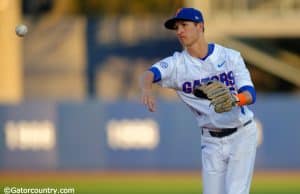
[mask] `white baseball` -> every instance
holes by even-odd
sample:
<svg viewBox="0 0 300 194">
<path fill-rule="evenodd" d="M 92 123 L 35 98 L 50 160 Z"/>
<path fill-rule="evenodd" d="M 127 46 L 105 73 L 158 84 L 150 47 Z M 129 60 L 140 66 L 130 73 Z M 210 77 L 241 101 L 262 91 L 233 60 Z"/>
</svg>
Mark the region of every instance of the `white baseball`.
<svg viewBox="0 0 300 194">
<path fill-rule="evenodd" d="M 28 31 L 28 29 L 26 25 L 22 24 L 21 24 L 17 26 L 15 30 L 17 35 L 21 37 L 25 36 Z"/>
</svg>

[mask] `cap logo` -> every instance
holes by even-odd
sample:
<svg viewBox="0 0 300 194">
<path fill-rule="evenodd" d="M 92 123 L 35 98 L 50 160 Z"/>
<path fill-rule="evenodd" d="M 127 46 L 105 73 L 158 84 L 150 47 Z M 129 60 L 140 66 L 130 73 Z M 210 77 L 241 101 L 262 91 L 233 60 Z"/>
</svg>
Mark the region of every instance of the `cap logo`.
<svg viewBox="0 0 300 194">
<path fill-rule="evenodd" d="M 178 10 L 177 8 L 176 15 L 177 16 L 182 9 L 183 8 L 179 8 Z"/>
<path fill-rule="evenodd" d="M 198 20 L 200 18 L 198 16 L 194 16 L 196 17 L 194 18 Z"/>
</svg>

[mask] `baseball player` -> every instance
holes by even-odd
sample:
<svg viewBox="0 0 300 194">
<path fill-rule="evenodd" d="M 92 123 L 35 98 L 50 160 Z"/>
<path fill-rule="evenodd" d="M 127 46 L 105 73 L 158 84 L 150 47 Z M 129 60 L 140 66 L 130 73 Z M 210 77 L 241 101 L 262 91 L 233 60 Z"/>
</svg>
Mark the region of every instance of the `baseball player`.
<svg viewBox="0 0 300 194">
<path fill-rule="evenodd" d="M 201 136 L 203 191 L 204 194 L 249 194 L 256 152 L 257 136 L 257 129 L 253 119 L 253 113 L 248 109 L 247 105 L 254 103 L 256 99 L 256 93 L 248 71 L 242 58 L 239 52 L 235 50 L 227 48 L 215 43 L 207 43 L 204 36 L 204 22 L 202 14 L 199 10 L 192 8 L 182 8 L 177 11 L 175 16 L 165 22 L 164 26 L 168 29 L 174 30 L 178 39 L 184 48 L 182 52 L 175 52 L 173 55 L 163 59 L 152 65 L 141 77 L 141 102 L 152 112 L 156 110 L 155 98 L 152 94 L 152 84 L 158 84 L 163 87 L 171 88 L 175 90 L 180 98 L 190 109 L 194 114 L 201 131 Z"/>
</svg>

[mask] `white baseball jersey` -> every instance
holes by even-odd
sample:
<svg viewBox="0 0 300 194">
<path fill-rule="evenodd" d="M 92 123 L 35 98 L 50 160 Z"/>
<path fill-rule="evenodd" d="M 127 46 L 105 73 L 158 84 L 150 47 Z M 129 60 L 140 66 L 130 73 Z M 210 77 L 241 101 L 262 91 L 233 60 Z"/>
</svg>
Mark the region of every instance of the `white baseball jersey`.
<svg viewBox="0 0 300 194">
<path fill-rule="evenodd" d="M 200 127 L 211 128 L 230 128 L 242 126 L 244 123 L 253 118 L 253 113 L 245 106 L 239 107 L 235 107 L 229 112 L 221 113 L 216 113 L 212 105 L 210 107 L 210 101 L 205 99 L 200 99 L 193 95 L 193 88 L 201 84 L 210 80 L 219 80 L 228 86 L 231 91 L 236 93 L 243 87 L 253 87 L 249 72 L 246 67 L 244 62 L 239 52 L 222 46 L 217 44 L 209 44 L 209 55 L 203 59 L 196 58 L 192 56 L 185 50 L 181 52 L 176 52 L 171 56 L 164 59 L 154 64 L 151 69 L 159 73 L 159 80 L 155 80 L 160 86 L 175 89 L 178 95 L 187 106 L 191 109 L 195 116 Z"/>
</svg>

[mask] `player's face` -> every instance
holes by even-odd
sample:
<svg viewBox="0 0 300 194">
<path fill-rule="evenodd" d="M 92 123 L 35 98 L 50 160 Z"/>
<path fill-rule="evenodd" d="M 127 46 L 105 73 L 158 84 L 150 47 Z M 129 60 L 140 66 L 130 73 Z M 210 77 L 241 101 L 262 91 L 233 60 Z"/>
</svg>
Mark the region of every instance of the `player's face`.
<svg viewBox="0 0 300 194">
<path fill-rule="evenodd" d="M 200 36 L 202 32 L 200 25 L 190 21 L 177 21 L 175 24 L 175 28 L 177 37 L 183 46 L 188 47 L 192 46 L 194 44 L 198 41 Z"/>
</svg>

